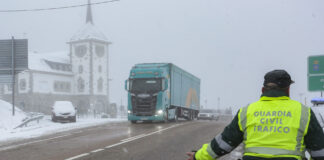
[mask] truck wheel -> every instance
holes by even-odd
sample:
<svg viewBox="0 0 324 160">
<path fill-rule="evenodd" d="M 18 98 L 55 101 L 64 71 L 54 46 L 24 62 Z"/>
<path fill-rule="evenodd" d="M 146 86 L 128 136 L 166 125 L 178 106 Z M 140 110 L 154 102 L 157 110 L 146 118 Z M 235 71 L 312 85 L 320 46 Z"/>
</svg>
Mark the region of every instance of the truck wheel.
<svg viewBox="0 0 324 160">
<path fill-rule="evenodd" d="M 174 121 L 177 122 L 178 122 L 178 110 L 175 111 Z"/>
<path fill-rule="evenodd" d="M 132 125 L 133 124 L 136 124 L 138 122 L 135 120 L 131 120 Z"/>
<path fill-rule="evenodd" d="M 166 110 L 164 117 L 164 121 L 163 119 L 164 123 L 168 123 L 168 110 Z"/>
<path fill-rule="evenodd" d="M 191 121 L 193 120 L 193 115 L 192 111 L 190 111 L 188 117 L 189 117 L 188 120 Z"/>
</svg>

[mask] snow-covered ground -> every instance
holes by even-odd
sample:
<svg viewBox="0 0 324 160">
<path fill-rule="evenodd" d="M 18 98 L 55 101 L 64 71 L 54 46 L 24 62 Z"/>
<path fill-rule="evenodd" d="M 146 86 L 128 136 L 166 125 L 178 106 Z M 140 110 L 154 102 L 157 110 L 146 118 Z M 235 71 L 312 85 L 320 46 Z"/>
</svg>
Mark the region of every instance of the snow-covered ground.
<svg viewBox="0 0 324 160">
<path fill-rule="evenodd" d="M 10 141 L 14 141 L 24 139 L 39 137 L 40 136 L 52 134 L 79 128 L 83 128 L 113 122 L 127 121 L 127 119 L 125 118 L 77 118 L 77 121 L 74 123 L 55 123 L 51 121 L 51 116 L 47 115 L 37 123 L 37 121 L 30 122 L 26 127 L 13 129 L 23 122 L 24 119 L 28 118 L 26 113 L 17 108 L 16 107 L 16 112 L 15 116 L 12 116 L 12 108 L 11 104 L 4 101 L 0 100 L 0 142 Z"/>
</svg>

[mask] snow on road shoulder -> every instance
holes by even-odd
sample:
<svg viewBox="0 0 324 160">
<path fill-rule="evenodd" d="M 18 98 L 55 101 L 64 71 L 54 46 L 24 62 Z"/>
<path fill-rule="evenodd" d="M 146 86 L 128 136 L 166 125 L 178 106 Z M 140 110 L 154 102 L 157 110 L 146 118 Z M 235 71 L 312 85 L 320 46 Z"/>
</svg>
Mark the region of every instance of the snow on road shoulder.
<svg viewBox="0 0 324 160">
<path fill-rule="evenodd" d="M 38 137 L 40 136 L 52 134 L 70 130 L 75 129 L 82 128 L 99 125 L 114 122 L 128 121 L 126 118 L 107 118 L 103 119 L 99 118 L 77 118 L 77 122 L 73 123 L 55 123 L 51 121 L 51 116 L 46 116 L 37 123 L 36 121 L 28 123 L 27 127 L 13 129 L 23 122 L 24 119 L 28 118 L 27 114 L 18 108 L 15 109 L 15 116 L 12 116 L 12 105 L 6 101 L 0 100 L 0 142 L 6 142 Z"/>
<path fill-rule="evenodd" d="M 51 117 L 49 116 L 44 116 L 46 117 L 39 122 L 40 123 L 34 122 L 28 126 L 23 128 L 13 129 L 5 131 L 0 132 L 1 136 L 0 137 L 0 142 L 10 141 L 14 141 L 24 139 L 33 138 L 41 136 L 48 135 L 65 131 L 93 126 L 109 123 L 114 122 L 128 121 L 124 118 L 109 118 L 103 119 L 87 118 L 77 119 L 77 122 L 73 123 L 55 123 L 51 121 Z"/>
</svg>

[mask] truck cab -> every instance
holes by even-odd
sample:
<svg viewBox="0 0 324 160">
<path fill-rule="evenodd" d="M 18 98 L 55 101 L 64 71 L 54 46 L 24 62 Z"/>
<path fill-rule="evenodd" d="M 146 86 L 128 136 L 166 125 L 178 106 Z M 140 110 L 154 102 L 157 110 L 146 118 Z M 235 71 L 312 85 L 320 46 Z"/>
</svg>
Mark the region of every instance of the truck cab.
<svg viewBox="0 0 324 160">
<path fill-rule="evenodd" d="M 125 87 L 128 92 L 128 120 L 134 123 L 137 121 L 152 121 L 156 120 L 163 121 L 168 117 L 166 111 L 170 105 L 169 100 L 167 93 L 169 89 L 168 71 L 163 67 L 158 67 L 158 65 L 154 66 L 150 65 L 151 67 L 143 65 L 139 66 L 134 66 L 131 70 L 130 75 L 128 80 L 126 80 Z"/>
</svg>

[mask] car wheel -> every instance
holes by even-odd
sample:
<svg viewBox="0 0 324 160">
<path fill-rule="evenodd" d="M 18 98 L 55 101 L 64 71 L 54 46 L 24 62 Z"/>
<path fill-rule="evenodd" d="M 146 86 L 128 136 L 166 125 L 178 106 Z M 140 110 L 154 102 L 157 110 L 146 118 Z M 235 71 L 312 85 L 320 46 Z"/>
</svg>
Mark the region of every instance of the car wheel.
<svg viewBox="0 0 324 160">
<path fill-rule="evenodd" d="M 52 121 L 55 122 L 57 121 L 55 117 L 56 116 L 52 116 Z"/>
<path fill-rule="evenodd" d="M 72 119 L 72 122 L 76 122 L 76 117 L 75 115 Z"/>
</svg>

